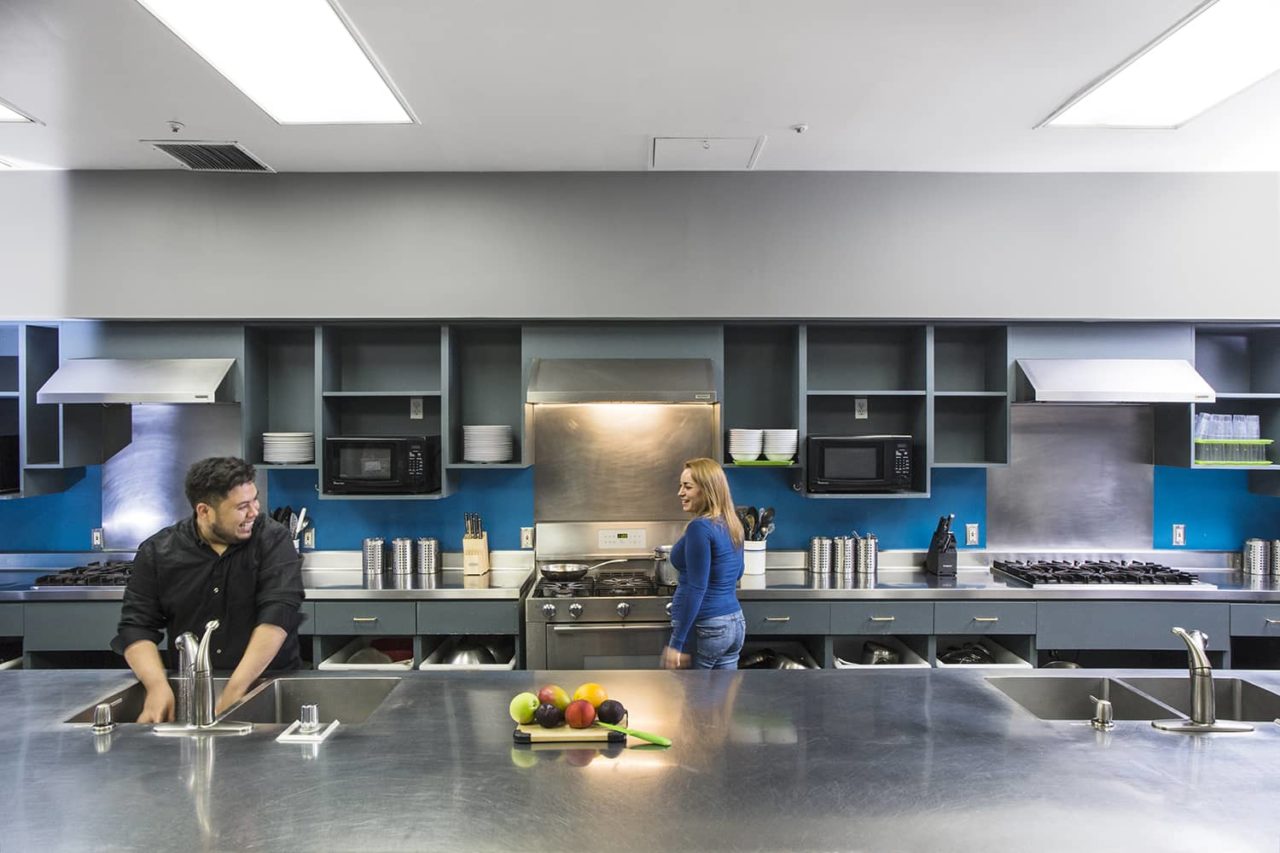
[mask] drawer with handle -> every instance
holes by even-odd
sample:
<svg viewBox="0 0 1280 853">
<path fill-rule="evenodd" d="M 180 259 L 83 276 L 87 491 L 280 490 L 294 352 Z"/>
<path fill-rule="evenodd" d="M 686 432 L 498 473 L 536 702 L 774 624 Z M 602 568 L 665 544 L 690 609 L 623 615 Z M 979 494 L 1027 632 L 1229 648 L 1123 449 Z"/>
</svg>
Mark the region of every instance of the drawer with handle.
<svg viewBox="0 0 1280 853">
<path fill-rule="evenodd" d="M 832 604 L 831 619 L 831 634 L 836 635 L 849 635 L 882 634 L 886 635 L 929 634 L 933 632 L 934 620 L 934 602 L 923 602 L 886 601 L 882 602 L 844 602 Z"/>
<path fill-rule="evenodd" d="M 772 634 L 827 634 L 829 627 L 830 607 L 827 603 L 807 602 L 742 602 L 742 607 L 746 621 L 746 631 L 748 635 Z"/>
<path fill-rule="evenodd" d="M 1232 636 L 1267 637 L 1280 637 L 1280 604 L 1231 604 L 1230 609 L 1230 630 Z"/>
<path fill-rule="evenodd" d="M 1037 625 L 1037 605 L 1033 602 L 938 602 L 935 606 L 935 634 L 1035 634 Z"/>
<path fill-rule="evenodd" d="M 326 635 L 359 635 L 363 634 L 380 635 L 412 635 L 416 633 L 416 619 L 415 604 L 411 601 L 398 602 L 318 601 L 316 605 L 314 633 Z"/>
</svg>

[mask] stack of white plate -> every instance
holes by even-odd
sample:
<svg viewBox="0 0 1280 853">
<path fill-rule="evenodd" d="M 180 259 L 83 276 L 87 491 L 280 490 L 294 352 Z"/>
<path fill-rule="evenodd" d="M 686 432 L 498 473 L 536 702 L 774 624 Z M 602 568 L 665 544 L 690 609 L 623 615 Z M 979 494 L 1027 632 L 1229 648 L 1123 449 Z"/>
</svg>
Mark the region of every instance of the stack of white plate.
<svg viewBox="0 0 1280 853">
<path fill-rule="evenodd" d="M 312 462 L 314 458 L 314 434 L 310 432 L 263 432 L 263 458 L 266 463 L 275 464 L 299 464 Z"/>
<path fill-rule="evenodd" d="M 773 461 L 791 461 L 795 456 L 798 445 L 798 431 L 794 429 L 770 429 L 764 430 L 763 449 L 766 459 Z"/>
<path fill-rule="evenodd" d="M 463 459 L 467 462 L 494 463 L 511 461 L 513 453 L 513 436 L 512 427 L 508 425 L 463 425 Z"/>
<path fill-rule="evenodd" d="M 753 461 L 760 457 L 764 444 L 764 430 L 754 429 L 730 429 L 729 434 L 729 453 L 736 462 Z"/>
</svg>

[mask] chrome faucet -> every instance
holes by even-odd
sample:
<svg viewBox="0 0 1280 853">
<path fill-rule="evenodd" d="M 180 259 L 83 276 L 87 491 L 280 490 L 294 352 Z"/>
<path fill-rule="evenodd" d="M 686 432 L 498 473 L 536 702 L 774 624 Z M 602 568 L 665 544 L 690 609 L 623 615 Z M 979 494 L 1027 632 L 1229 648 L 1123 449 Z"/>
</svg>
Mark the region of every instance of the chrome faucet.
<svg viewBox="0 0 1280 853">
<path fill-rule="evenodd" d="M 1203 632 L 1195 629 L 1189 631 L 1179 627 L 1173 627 L 1172 632 L 1183 640 L 1187 647 L 1190 682 L 1190 719 L 1152 721 L 1152 726 L 1163 730 L 1194 733 L 1199 732 L 1242 732 L 1253 731 L 1253 726 L 1240 722 L 1216 719 L 1216 702 L 1211 664 L 1205 647 L 1210 637 Z"/>
<path fill-rule="evenodd" d="M 212 671 L 209 658 L 209 646 L 213 632 L 219 627 L 219 620 L 210 620 L 205 627 L 205 632 L 197 647 L 193 669 L 193 708 L 194 724 L 199 727 L 206 727 L 212 725 L 214 708 Z"/>
<path fill-rule="evenodd" d="M 195 661 L 198 651 L 197 641 L 192 633 L 186 631 L 173 642 L 179 653 L 178 678 L 178 691 L 176 699 L 175 722 L 195 726 L 194 699 Z"/>
<path fill-rule="evenodd" d="M 179 690 L 176 702 L 175 722 L 171 724 L 158 724 L 153 729 L 158 734 L 241 734 L 252 730 L 252 724 L 233 722 L 214 722 L 214 688 L 209 653 L 212 634 L 219 626 L 217 619 L 206 623 L 204 634 L 198 642 L 192 633 L 183 633 L 174 641 L 179 653 Z"/>
</svg>

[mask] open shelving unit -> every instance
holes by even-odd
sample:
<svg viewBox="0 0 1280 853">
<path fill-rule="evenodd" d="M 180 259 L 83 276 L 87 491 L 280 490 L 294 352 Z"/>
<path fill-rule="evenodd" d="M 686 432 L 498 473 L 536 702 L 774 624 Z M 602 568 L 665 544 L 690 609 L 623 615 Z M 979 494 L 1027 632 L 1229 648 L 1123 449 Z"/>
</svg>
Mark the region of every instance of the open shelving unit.
<svg viewBox="0 0 1280 853">
<path fill-rule="evenodd" d="M 726 467 L 738 467 L 728 452 L 728 429 L 799 429 L 799 405 L 798 326 L 791 325 L 743 324 L 724 326 L 724 396 L 722 413 L 724 460 Z M 786 465 L 739 466 L 790 469 L 800 468 L 799 462 Z"/>
<path fill-rule="evenodd" d="M 522 377 L 522 334 L 519 325 L 456 325 L 449 328 L 451 350 L 449 364 L 448 400 L 448 429 L 450 452 L 447 458 L 446 468 L 483 470 L 527 468 Z M 511 427 L 513 439 L 512 460 L 503 463 L 469 462 L 463 458 L 464 446 L 463 425 L 506 425 Z"/>
<path fill-rule="evenodd" d="M 1007 465 L 1009 460 L 1008 375 L 1007 329 L 1003 326 L 934 326 L 933 389 L 934 422 L 933 463 L 934 467 L 986 467 Z"/>
</svg>

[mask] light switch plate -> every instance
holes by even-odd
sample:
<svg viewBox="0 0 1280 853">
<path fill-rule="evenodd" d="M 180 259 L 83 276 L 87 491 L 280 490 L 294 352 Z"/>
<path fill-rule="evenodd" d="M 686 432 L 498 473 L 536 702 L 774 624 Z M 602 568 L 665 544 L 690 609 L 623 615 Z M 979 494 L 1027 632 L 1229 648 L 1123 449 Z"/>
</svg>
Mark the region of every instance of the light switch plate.
<svg viewBox="0 0 1280 853">
<path fill-rule="evenodd" d="M 530 527 L 520 527 L 520 547 L 523 549 L 532 549 L 534 546 L 534 528 Z"/>
<path fill-rule="evenodd" d="M 410 419 L 418 420 L 424 418 L 423 397 L 410 397 L 409 415 Z"/>
<path fill-rule="evenodd" d="M 91 543 L 92 549 L 100 551 L 104 549 L 104 533 L 103 528 L 94 528 L 91 532 Z"/>
<path fill-rule="evenodd" d="M 315 527 L 309 527 L 304 530 L 302 541 L 303 547 L 309 549 L 313 549 L 316 547 L 315 542 Z"/>
<path fill-rule="evenodd" d="M 1185 524 L 1174 524 L 1172 527 L 1172 544 L 1175 546 L 1186 546 L 1185 528 Z"/>
<path fill-rule="evenodd" d="M 975 523 L 967 523 L 965 526 L 965 544 L 969 546 L 979 545 L 979 524 Z"/>
<path fill-rule="evenodd" d="M 868 419 L 868 398 L 859 397 L 855 399 L 855 408 L 854 413 L 855 419 Z"/>
</svg>

